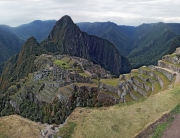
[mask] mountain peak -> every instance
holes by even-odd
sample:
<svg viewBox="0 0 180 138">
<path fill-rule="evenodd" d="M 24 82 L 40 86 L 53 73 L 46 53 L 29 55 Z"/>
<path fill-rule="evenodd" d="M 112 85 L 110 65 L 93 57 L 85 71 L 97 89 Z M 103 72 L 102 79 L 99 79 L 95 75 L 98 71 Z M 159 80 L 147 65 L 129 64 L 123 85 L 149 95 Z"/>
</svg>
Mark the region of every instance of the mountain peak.
<svg viewBox="0 0 180 138">
<path fill-rule="evenodd" d="M 74 24 L 74 23 L 70 16 L 66 15 L 63 16 L 63 17 L 58 20 L 55 26 L 58 27 L 58 26 L 61 27 L 61 25 L 65 25 L 66 23 L 66 25 L 70 24 Z"/>
<path fill-rule="evenodd" d="M 71 17 L 68 15 L 64 15 L 63 18 L 62 16 L 60 20 L 67 21 L 72 21 Z"/>
<path fill-rule="evenodd" d="M 123 59 L 114 45 L 108 41 L 98 37 L 91 35 L 86 34 L 88 33 L 81 32 L 81 31 L 77 25 L 73 22 L 70 16 L 64 15 L 61 19 L 56 22 L 56 24 L 50 33 L 48 37 L 48 39 L 44 44 L 43 46 L 47 52 L 53 52 L 53 53 L 57 52 L 61 54 L 68 54 L 68 55 L 80 57 L 93 61 L 93 62 L 102 66 L 106 69 L 110 71 L 114 74 L 118 76 L 120 73 L 129 72 L 131 67 L 127 60 L 123 60 Z M 124 65 L 128 66 L 126 67 L 128 68 L 124 68 Z"/>
<path fill-rule="evenodd" d="M 29 57 L 29 56 L 34 54 L 35 55 L 39 54 L 40 45 L 39 44 L 35 38 L 34 37 L 30 37 L 25 43 L 24 46 L 23 46 L 18 58 L 18 63 L 20 63 L 25 59 Z"/>
<path fill-rule="evenodd" d="M 64 16 L 58 20 L 50 33 L 48 37 L 49 40 L 51 40 L 56 43 L 63 38 L 65 33 L 66 35 L 65 31 L 66 32 L 70 30 L 78 29 L 80 32 L 80 29 L 75 25 L 70 16 L 66 15 Z"/>
</svg>

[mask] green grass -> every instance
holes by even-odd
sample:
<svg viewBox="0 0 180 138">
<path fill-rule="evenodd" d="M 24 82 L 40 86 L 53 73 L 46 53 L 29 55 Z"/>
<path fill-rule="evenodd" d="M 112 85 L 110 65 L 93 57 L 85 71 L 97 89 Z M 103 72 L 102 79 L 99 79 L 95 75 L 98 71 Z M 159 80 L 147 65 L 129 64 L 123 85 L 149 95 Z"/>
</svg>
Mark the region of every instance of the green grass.
<svg viewBox="0 0 180 138">
<path fill-rule="evenodd" d="M 62 68 L 66 69 L 70 69 L 71 68 L 68 63 L 61 60 L 55 60 L 54 63 L 55 64 L 61 67 Z"/>
<path fill-rule="evenodd" d="M 152 138 L 161 138 L 161 137 L 163 133 L 167 128 L 173 121 L 174 119 L 173 115 L 175 114 L 179 114 L 180 112 L 180 102 L 172 111 L 171 109 L 170 116 L 168 119 L 169 120 L 167 120 L 163 123 L 158 125 L 155 130 L 153 135 Z"/>
<path fill-rule="evenodd" d="M 83 73 L 79 73 L 79 75 L 86 77 L 89 77 L 89 75 L 86 75 L 88 74 L 81 72 Z"/>
<path fill-rule="evenodd" d="M 161 86 L 160 86 L 159 82 L 156 82 L 154 85 L 154 92 L 153 90 L 152 94 L 156 94 L 157 93 L 161 90 Z"/>
<path fill-rule="evenodd" d="M 151 71 L 152 70 L 148 67 L 140 67 L 139 69 L 147 71 Z"/>
<path fill-rule="evenodd" d="M 159 125 L 158 126 L 155 131 L 153 136 L 151 137 L 154 138 L 161 138 L 163 131 L 169 126 L 169 122 L 168 124 L 167 122 Z"/>
<path fill-rule="evenodd" d="M 130 78 L 130 74 L 124 74 L 126 79 L 129 80 Z"/>
<path fill-rule="evenodd" d="M 131 73 L 131 77 L 138 76 L 138 72 L 131 72 L 130 75 Z"/>
<path fill-rule="evenodd" d="M 93 79 L 91 80 L 95 83 L 98 83 L 100 81 L 97 79 Z"/>
<path fill-rule="evenodd" d="M 169 56 L 174 57 L 178 55 L 175 53 L 168 55 L 165 56 Z"/>
<path fill-rule="evenodd" d="M 142 80 L 137 76 L 134 76 L 136 80 L 147 85 L 151 88 L 152 88 L 152 84 L 150 82 L 146 82 Z M 145 89 L 145 91 L 146 91 L 146 90 Z"/>
<path fill-rule="evenodd" d="M 113 96 L 117 98 L 118 98 L 120 97 L 116 94 L 115 93 L 106 91 L 106 92 L 101 90 L 100 93 L 101 93 Z"/>
<path fill-rule="evenodd" d="M 119 78 L 114 78 L 112 79 L 101 79 L 100 82 L 110 85 L 115 86 L 119 85 L 118 84 L 118 82 Z"/>
<path fill-rule="evenodd" d="M 160 60 L 162 61 L 160 62 L 162 62 L 169 65 L 173 65 L 179 68 L 180 68 L 180 64 L 176 64 L 169 62 Z"/>
<path fill-rule="evenodd" d="M 145 97 L 142 96 L 142 95 L 137 92 L 133 90 L 131 90 L 131 93 L 135 95 L 138 99 L 138 100 Z"/>
<path fill-rule="evenodd" d="M 138 74 L 145 79 L 147 79 L 151 77 L 145 74 Z"/>
<path fill-rule="evenodd" d="M 180 84 L 176 85 L 171 89 L 161 92 L 155 95 L 153 95 L 147 98 L 142 98 L 139 100 L 124 104 L 120 104 L 115 106 L 98 108 L 76 108 L 73 112 L 69 117 L 68 121 L 76 123 L 76 126 L 72 135 L 72 138 L 89 138 L 100 137 L 107 138 L 111 137 L 118 138 L 118 137 L 129 138 L 134 136 L 144 129 L 147 125 L 152 123 L 159 119 L 163 114 L 168 112 L 176 106 L 180 101 L 180 92 L 179 94 Z M 176 112 L 178 112 L 178 109 L 176 109 Z"/>
<path fill-rule="evenodd" d="M 68 122 L 65 126 L 59 129 L 59 131 L 55 136 L 55 138 L 59 137 L 66 138 L 71 138 L 71 136 L 74 131 L 74 129 L 76 125 L 76 123 L 72 122 Z"/>
<path fill-rule="evenodd" d="M 55 64 L 61 67 L 62 68 L 72 71 L 77 71 L 77 73 L 85 75 L 86 74 L 82 74 L 84 73 L 80 65 L 77 65 L 74 69 L 73 66 L 74 62 L 71 60 L 69 59 L 71 58 L 66 57 L 60 60 L 54 60 L 54 64 Z"/>
<path fill-rule="evenodd" d="M 167 77 L 163 74 L 157 71 L 154 71 L 155 74 L 160 77 L 163 82 L 163 90 L 167 89 L 167 88 L 171 83 Z"/>
<path fill-rule="evenodd" d="M 6 135 L 7 134 L 0 133 L 0 138 L 11 138 Z"/>
<path fill-rule="evenodd" d="M 93 83 L 73 83 L 76 85 L 80 87 L 83 86 L 87 86 L 94 87 L 98 87 L 97 84 Z"/>
<path fill-rule="evenodd" d="M 132 97 L 131 98 L 130 94 L 126 94 L 125 97 L 126 102 L 129 102 L 134 101 Z"/>
<path fill-rule="evenodd" d="M 138 73 L 138 69 L 132 69 L 131 72 L 133 72 Z"/>
</svg>

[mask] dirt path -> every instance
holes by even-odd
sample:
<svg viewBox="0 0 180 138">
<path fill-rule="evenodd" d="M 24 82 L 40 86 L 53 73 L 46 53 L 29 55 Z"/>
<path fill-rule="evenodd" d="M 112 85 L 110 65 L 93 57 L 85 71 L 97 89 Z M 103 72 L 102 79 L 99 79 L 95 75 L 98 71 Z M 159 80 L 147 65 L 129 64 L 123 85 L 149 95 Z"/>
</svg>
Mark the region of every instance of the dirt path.
<svg viewBox="0 0 180 138">
<path fill-rule="evenodd" d="M 177 115 L 176 115 L 173 121 L 163 134 L 162 138 L 180 138 L 180 114 L 179 114 Z"/>
</svg>

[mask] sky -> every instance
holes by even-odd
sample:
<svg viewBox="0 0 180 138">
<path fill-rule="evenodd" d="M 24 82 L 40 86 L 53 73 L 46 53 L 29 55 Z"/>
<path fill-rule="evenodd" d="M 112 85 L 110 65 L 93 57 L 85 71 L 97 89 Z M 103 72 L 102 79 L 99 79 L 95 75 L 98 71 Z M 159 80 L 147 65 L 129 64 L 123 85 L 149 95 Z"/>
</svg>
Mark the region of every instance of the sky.
<svg viewBox="0 0 180 138">
<path fill-rule="evenodd" d="M 5 24 L 14 27 L 23 24 L 29 23 L 35 20 L 59 20 L 62 16 L 67 15 L 71 16 L 72 20 L 76 23 L 83 22 L 105 22 L 109 21 L 114 22 L 119 25 L 126 25 L 137 26 L 143 23 L 152 23 L 163 22 L 180 23 L 180 0 L 0 0 L 0 24 Z"/>
</svg>

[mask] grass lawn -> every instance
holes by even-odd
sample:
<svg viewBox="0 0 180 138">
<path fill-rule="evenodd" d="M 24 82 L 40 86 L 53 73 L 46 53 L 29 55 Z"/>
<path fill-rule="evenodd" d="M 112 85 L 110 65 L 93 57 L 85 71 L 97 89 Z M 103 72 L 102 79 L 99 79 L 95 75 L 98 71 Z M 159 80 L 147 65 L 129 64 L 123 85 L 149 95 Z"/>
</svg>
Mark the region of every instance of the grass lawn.
<svg viewBox="0 0 180 138">
<path fill-rule="evenodd" d="M 68 63 L 62 60 L 55 60 L 54 63 L 62 68 L 69 69 L 71 68 Z"/>
<path fill-rule="evenodd" d="M 134 136 L 141 131 L 147 126 L 151 123 L 156 121 L 159 118 L 165 113 L 168 112 L 174 108 L 180 101 L 180 84 L 176 84 L 170 89 L 163 91 L 160 92 L 147 98 L 144 98 L 137 101 L 132 102 L 125 104 L 120 104 L 113 106 L 109 107 L 95 108 L 76 108 L 70 116 L 68 120 L 69 121 L 75 123 L 76 125 L 72 134 L 72 138 L 107 138 L 111 137 L 116 138 L 129 138 Z"/>
<path fill-rule="evenodd" d="M 118 84 L 118 82 L 119 78 L 114 78 L 112 79 L 101 79 L 100 82 L 110 85 L 115 86 L 119 85 Z"/>
</svg>

